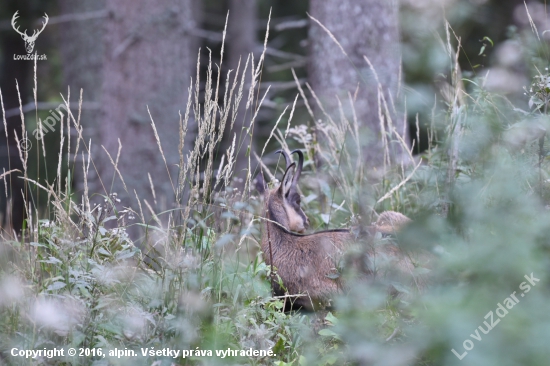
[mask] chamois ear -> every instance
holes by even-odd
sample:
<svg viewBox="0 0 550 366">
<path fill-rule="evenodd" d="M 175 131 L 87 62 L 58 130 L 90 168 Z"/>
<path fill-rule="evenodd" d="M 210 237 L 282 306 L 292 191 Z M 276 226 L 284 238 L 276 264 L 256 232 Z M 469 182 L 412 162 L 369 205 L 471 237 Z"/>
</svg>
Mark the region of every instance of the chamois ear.
<svg viewBox="0 0 550 366">
<path fill-rule="evenodd" d="M 263 195 L 267 188 L 267 186 L 263 177 L 263 176 L 262 172 L 260 172 L 253 181 L 255 187 L 257 191 L 260 195 Z"/>
<path fill-rule="evenodd" d="M 296 165 L 295 163 L 291 163 L 287 168 L 281 181 L 281 183 L 279 189 L 279 194 L 286 196 L 284 197 L 288 196 L 289 192 L 293 185 L 293 183 L 291 171 L 295 169 Z"/>
</svg>

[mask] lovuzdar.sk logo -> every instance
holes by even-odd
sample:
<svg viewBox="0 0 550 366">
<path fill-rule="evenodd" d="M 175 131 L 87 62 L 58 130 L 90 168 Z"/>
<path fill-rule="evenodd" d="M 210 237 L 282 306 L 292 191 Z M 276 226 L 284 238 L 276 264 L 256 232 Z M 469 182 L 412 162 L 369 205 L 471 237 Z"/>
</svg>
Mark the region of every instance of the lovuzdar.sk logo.
<svg viewBox="0 0 550 366">
<path fill-rule="evenodd" d="M 45 54 L 41 55 L 33 54 L 32 53 L 34 49 L 36 40 L 45 28 L 48 22 L 49 18 L 47 14 L 43 16 L 44 20 L 42 24 L 42 28 L 39 30 L 33 30 L 32 36 L 28 36 L 26 28 L 22 33 L 19 29 L 19 26 L 16 25 L 16 20 L 19 18 L 18 11 L 16 11 L 12 18 L 11 23 L 12 27 L 17 33 L 21 35 L 22 39 L 24 40 L 25 46 L 27 53 L 26 55 L 18 55 L 14 54 L 14 60 L 34 60 L 35 58 L 38 60 L 48 60 Z"/>
</svg>

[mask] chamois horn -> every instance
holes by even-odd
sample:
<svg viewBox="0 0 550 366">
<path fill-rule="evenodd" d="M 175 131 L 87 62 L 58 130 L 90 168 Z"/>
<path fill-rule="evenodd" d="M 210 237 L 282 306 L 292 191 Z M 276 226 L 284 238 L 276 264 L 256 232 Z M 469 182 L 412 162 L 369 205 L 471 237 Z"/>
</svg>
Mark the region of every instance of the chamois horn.
<svg viewBox="0 0 550 366">
<path fill-rule="evenodd" d="M 286 165 L 285 170 L 290 166 L 292 162 L 289 155 L 284 150 L 280 149 L 275 152 L 275 154 L 279 153 L 284 156 Z"/>
<path fill-rule="evenodd" d="M 302 170 L 304 161 L 304 156 L 301 150 L 297 149 L 293 151 L 292 150 L 291 155 L 296 153 L 298 156 L 299 160 L 298 162 L 296 171 L 293 178 L 293 182 L 292 183 L 295 187 L 301 175 Z"/>
</svg>

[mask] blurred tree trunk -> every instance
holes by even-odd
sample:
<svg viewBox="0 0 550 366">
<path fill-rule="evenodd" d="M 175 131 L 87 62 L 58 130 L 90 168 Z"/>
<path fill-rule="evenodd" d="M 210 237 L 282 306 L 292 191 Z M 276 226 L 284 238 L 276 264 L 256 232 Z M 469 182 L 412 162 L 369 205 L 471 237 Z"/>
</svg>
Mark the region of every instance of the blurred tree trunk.
<svg viewBox="0 0 550 366">
<path fill-rule="evenodd" d="M 228 57 L 229 68 L 234 70 L 233 77 L 240 59 L 241 63 L 239 73 L 242 75 L 248 55 L 254 52 L 257 45 L 257 22 L 258 12 L 256 0 L 229 0 L 229 17 L 227 29 Z M 250 63 L 246 72 L 245 86 L 243 93 L 243 99 L 238 107 L 238 113 L 233 130 L 226 129 L 226 146 L 230 146 L 232 142 L 234 133 L 236 133 L 236 138 L 239 149 L 236 156 L 235 173 L 235 177 L 246 178 L 246 172 L 242 172 L 248 168 L 248 149 L 253 152 L 254 146 L 254 142 L 246 131 L 249 126 L 252 115 L 252 109 L 246 110 L 246 102 L 251 82 Z M 242 187 L 245 185 L 237 182 L 237 186 Z M 256 166 L 255 161 L 251 161 L 252 166 Z"/>
<path fill-rule="evenodd" d="M 99 104 L 101 96 L 103 53 L 103 36 L 105 17 L 99 13 L 105 9 L 105 0 L 97 0 L 88 2 L 67 0 L 58 0 L 58 5 L 62 15 L 68 15 L 73 14 L 77 15 L 96 14 L 93 18 L 84 20 L 63 22 L 57 26 L 63 75 L 63 93 L 66 98 L 67 86 L 70 86 L 71 94 L 71 108 L 75 117 L 81 88 L 83 92 L 83 101 L 87 103 L 95 103 Z M 84 130 L 83 137 L 87 144 L 91 137 L 93 143 L 97 140 L 99 129 L 99 116 L 96 110 L 90 109 L 82 109 L 80 122 Z M 83 189 L 82 152 L 87 153 L 80 143 L 79 154 L 76 160 L 75 172 L 71 172 L 75 191 L 80 193 Z M 97 191 L 98 185 L 96 172 L 91 170 L 88 179 L 92 191 Z M 72 151 L 74 151 L 77 135 L 73 132 L 71 137 Z M 99 151 L 94 151 L 96 156 Z"/>
<path fill-rule="evenodd" d="M 19 94 L 23 105 L 29 102 L 29 97 L 32 96 L 31 78 L 34 61 L 14 60 L 14 54 L 21 55 L 27 54 L 23 39 L 10 27 L 1 33 L 0 44 L 0 71 L 1 69 L 0 85 L 5 111 L 20 107 Z M 0 180 L 0 229 L 20 232 L 23 222 L 26 217 L 25 206 L 25 198 L 27 194 L 26 185 L 20 173 L 13 173 L 5 178 L 6 188 L 4 184 L 4 179 Z M 7 138 L 3 122 L 0 122 L 0 174 L 7 170 L 17 169 L 22 172 L 25 168 L 20 158 L 16 138 L 22 139 L 22 122 L 19 114 L 6 118 L 7 132 Z M 21 18 L 17 19 L 17 24 L 23 29 L 28 28 L 31 34 L 32 22 L 43 15 L 44 4 L 34 4 L 30 1 L 10 1 L 0 4 L 0 10 L 1 18 L 9 21 L 17 10 Z M 44 52 L 39 38 L 34 50 L 40 54 Z M 34 143 L 31 132 L 27 130 L 27 137 Z M 20 93 L 17 93 L 16 83 L 18 84 Z"/>
<path fill-rule="evenodd" d="M 398 3 L 394 0 L 364 0 L 359 2 L 352 0 L 311 0 L 310 5 L 311 16 L 315 18 L 331 32 L 341 45 L 347 56 L 331 38 L 315 21 L 311 21 L 309 36 L 310 47 L 309 70 L 309 78 L 312 88 L 321 99 L 325 110 L 338 120 L 339 113 L 337 97 L 339 97 L 348 120 L 353 121 L 348 94 L 357 95 L 354 105 L 358 123 L 361 128 L 362 158 L 370 167 L 382 165 L 384 157 L 383 135 L 380 128 L 378 79 L 389 111 L 388 115 L 393 126 L 407 142 L 406 123 L 400 114 L 396 113 L 400 72 L 400 44 L 398 20 Z M 390 154 L 398 161 L 407 158 L 399 143 L 390 143 Z M 373 65 L 376 77 L 363 56 L 368 58 Z M 387 133 L 390 121 L 384 117 L 384 125 Z M 387 138 L 395 140 L 393 133 Z M 382 104 L 382 114 L 386 113 Z"/>
<path fill-rule="evenodd" d="M 134 189 L 140 198 L 144 213 L 148 212 L 144 199 L 157 212 L 174 206 L 175 196 L 173 185 L 177 184 L 177 165 L 179 161 L 179 110 L 184 116 L 191 77 L 195 80 L 195 75 L 198 44 L 191 35 L 193 28 L 197 27 L 198 4 L 197 0 L 107 0 L 108 17 L 106 21 L 102 102 L 103 116 L 100 128 L 100 141 L 115 162 L 120 141 L 122 147 L 118 165 L 126 186 L 122 182 L 105 151 L 99 147 L 99 167 L 103 193 L 117 193 L 123 205 L 137 207 Z M 147 107 L 155 123 L 171 177 L 170 179 L 155 137 Z M 189 150 L 193 136 L 194 126 L 190 123 L 184 148 Z M 156 194 L 156 200 L 152 193 L 148 173 L 151 176 Z"/>
<path fill-rule="evenodd" d="M 24 106 L 28 101 L 28 87 L 29 77 L 33 63 L 29 61 L 13 60 L 13 54 L 26 54 L 23 41 L 16 32 L 4 32 L 1 42 L 2 55 L 1 66 L 3 70 L 10 70 L 10 73 L 2 73 L 0 84 L 5 111 L 20 107 L 16 86 L 16 79 L 19 86 L 21 97 L 21 102 Z M 20 179 L 21 173 L 13 173 L 5 178 L 8 196 L 5 195 L 6 189 L 4 185 L 4 179 L 0 180 L 0 212 L 2 212 L 2 220 L 0 220 L 0 227 L 4 229 L 19 231 L 26 216 L 24 205 L 25 200 L 23 194 L 25 187 L 24 180 Z M 7 140 L 3 122 L 0 128 L 0 144 L 1 148 L 0 153 L 0 174 L 6 171 L 17 169 L 23 172 L 24 167 L 18 151 L 16 137 L 22 139 L 22 127 L 20 115 L 6 118 L 7 132 Z"/>
</svg>

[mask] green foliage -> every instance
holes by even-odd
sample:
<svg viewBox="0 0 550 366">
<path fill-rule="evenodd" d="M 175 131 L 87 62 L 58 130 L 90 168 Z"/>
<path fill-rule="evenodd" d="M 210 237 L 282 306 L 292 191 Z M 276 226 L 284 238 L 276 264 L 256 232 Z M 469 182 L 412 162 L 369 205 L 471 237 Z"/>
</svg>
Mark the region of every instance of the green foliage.
<svg viewBox="0 0 550 366">
<path fill-rule="evenodd" d="M 271 297 L 270 284 L 271 269 L 265 264 L 258 246 L 261 211 L 258 197 L 236 192 L 230 182 L 230 167 L 220 190 L 199 190 L 200 178 L 192 182 L 183 220 L 164 228 L 160 222 L 133 224 L 137 213 L 119 206 L 116 195 L 106 196 L 102 205 L 91 206 L 86 196 L 79 205 L 68 192 L 53 191 L 54 220 L 38 220 L 21 240 L 3 240 L 0 246 L 0 359 L 5 363 L 32 364 L 39 362 L 63 364 L 161 364 L 342 365 L 369 364 L 406 365 L 546 365 L 549 357 L 550 316 L 546 310 L 550 291 L 550 233 L 548 157 L 539 130 L 546 131 L 547 75 L 536 78 L 531 96 L 535 113 L 522 113 L 501 97 L 489 93 L 474 79 L 465 103 L 452 102 L 432 115 L 440 121 L 430 149 L 421 154 L 422 160 L 374 174 L 362 167 L 351 122 L 317 125 L 328 132 L 328 148 L 313 140 L 307 126 L 299 126 L 288 133 L 307 152 L 302 182 L 303 206 L 314 229 L 370 224 L 379 212 L 391 209 L 405 213 L 415 219 L 397 238 L 403 251 L 426 253 L 432 259 L 430 269 L 418 265 L 412 270 L 428 274 L 429 282 L 425 289 L 381 278 L 366 280 L 347 268 L 341 268 L 349 286 L 334 301 L 334 310 L 314 314 L 283 312 L 285 299 Z M 137 357 L 59 357 L 53 360 L 34 360 L 11 357 L 11 349 L 50 349 L 55 347 L 136 351 Z M 185 358 L 172 359 L 167 356 L 141 356 L 142 349 L 194 351 Z M 216 350 L 272 350 L 274 357 L 233 354 L 216 357 Z M 146 227 L 146 244 L 137 249 L 127 232 L 137 227 Z M 388 295 L 389 284 L 403 295 L 394 297 Z M 314 156 L 323 156 L 323 166 L 313 164 Z M 199 167 L 193 165 L 189 171 L 200 177 Z M 197 156 L 214 149 L 207 145 Z M 455 145 L 458 154 L 449 153 Z"/>
<path fill-rule="evenodd" d="M 480 93 L 477 106 L 460 110 L 467 117 L 461 144 L 463 151 L 450 194 L 445 196 L 448 159 L 444 149 L 438 148 L 425 154 L 426 164 L 379 209 L 402 208 L 417 219 L 399 238 L 403 248 L 421 248 L 437 255 L 432 284 L 419 298 L 388 300 L 386 287 L 357 280 L 336 303 L 335 313 L 311 315 L 282 312 L 283 301 L 270 298 L 268 269 L 256 249 L 239 258 L 239 252 L 251 250 L 239 241 L 257 230 L 255 222 L 243 229 L 239 213 L 257 210 L 229 195 L 220 195 L 214 200 L 225 209 L 196 212 L 182 236 L 166 238 L 165 252 L 151 262 L 129 240 L 126 228 L 132 213 L 116 208 L 116 196 L 106 197 L 104 204 L 88 210 L 73 204 L 56 206 L 71 207 L 74 217 L 58 212 L 57 220 L 38 222 L 35 241 L 3 243 L 0 312 L 2 349 L 40 349 L 61 345 L 79 348 L 126 349 L 141 354 L 141 348 L 196 350 L 270 349 L 278 356 L 271 358 L 230 356 L 226 358 L 194 356 L 178 361 L 183 364 L 238 363 L 292 365 L 333 365 L 374 363 L 440 365 L 461 363 L 451 350 L 463 355 L 467 339 L 475 346 L 464 356 L 469 364 L 545 364 L 549 352 L 542 341 L 525 344 L 525 339 L 547 339 L 550 319 L 543 309 L 548 293 L 549 214 L 537 193 L 538 175 L 537 159 L 525 152 L 508 149 L 499 137 L 504 132 L 498 114 L 512 114 L 501 107 L 497 115 L 480 105 L 494 105 L 490 95 Z M 339 205 L 343 192 L 333 189 L 324 178 L 307 176 L 304 182 L 305 207 L 316 226 L 339 226 L 337 213 L 350 214 Z M 473 339 L 488 313 L 495 310 L 515 291 L 519 300 L 487 335 L 478 331 L 481 341 Z M 388 174 L 371 192 L 388 191 L 403 178 L 396 172 Z M 540 281 L 521 297 L 520 285 L 530 273 Z M 65 357 L 57 361 L 86 364 L 101 356 L 80 359 Z M 439 216 L 442 205 L 450 201 L 451 209 L 447 218 Z M 138 357 L 138 363 L 149 364 L 163 357 Z M 119 364 L 136 364 L 136 358 L 120 358 Z M 327 172 L 340 166 L 328 164 Z"/>
</svg>

